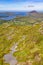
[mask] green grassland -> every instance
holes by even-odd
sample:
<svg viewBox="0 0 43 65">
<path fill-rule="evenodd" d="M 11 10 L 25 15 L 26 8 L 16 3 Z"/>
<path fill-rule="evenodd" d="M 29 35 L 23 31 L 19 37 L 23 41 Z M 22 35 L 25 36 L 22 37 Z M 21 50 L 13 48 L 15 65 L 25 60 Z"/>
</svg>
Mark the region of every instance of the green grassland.
<svg viewBox="0 0 43 65">
<path fill-rule="evenodd" d="M 32 25 L 36 23 L 41 23 L 39 22 L 43 21 L 43 18 L 38 18 L 31 16 L 23 16 L 25 17 L 20 16 L 22 17 L 17 17 L 14 19 L 13 20 L 14 24 L 19 25 Z"/>
<path fill-rule="evenodd" d="M 8 23 L 14 22 L 13 23 L 13 24 L 18 25 L 35 25 L 33 24 L 43 22 L 43 15 L 42 17 L 43 13 L 42 12 L 42 15 L 41 16 L 37 14 L 37 17 L 32 15 L 28 16 L 15 16 L 17 17 L 13 19 L 8 21 L 4 20 L 0 20 L 0 24 L 5 23 L 9 22 Z"/>
<path fill-rule="evenodd" d="M 14 57 L 16 57 L 16 60 L 19 62 L 15 65 L 43 65 L 43 21 L 40 17 L 40 20 L 39 18 L 37 19 L 30 17 L 18 17 L 14 19 L 9 22 L 10 21 L 6 22 L 5 22 L 1 24 L 0 25 L 0 65 L 11 65 L 9 63 L 5 63 L 4 59 L 5 60 L 4 58 L 3 60 L 4 55 L 5 55 L 9 53 L 10 53 L 11 49 L 10 49 L 13 45 L 17 44 L 16 50 L 13 54 Z"/>
</svg>

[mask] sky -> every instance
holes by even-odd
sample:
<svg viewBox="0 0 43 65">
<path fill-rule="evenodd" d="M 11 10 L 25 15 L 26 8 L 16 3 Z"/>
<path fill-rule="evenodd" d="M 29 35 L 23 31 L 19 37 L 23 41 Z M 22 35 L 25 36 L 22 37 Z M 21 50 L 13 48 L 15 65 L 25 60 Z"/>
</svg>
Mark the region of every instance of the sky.
<svg viewBox="0 0 43 65">
<path fill-rule="evenodd" d="M 31 11 L 32 10 L 43 11 L 43 0 L 0 0 L 0 11 Z"/>
</svg>

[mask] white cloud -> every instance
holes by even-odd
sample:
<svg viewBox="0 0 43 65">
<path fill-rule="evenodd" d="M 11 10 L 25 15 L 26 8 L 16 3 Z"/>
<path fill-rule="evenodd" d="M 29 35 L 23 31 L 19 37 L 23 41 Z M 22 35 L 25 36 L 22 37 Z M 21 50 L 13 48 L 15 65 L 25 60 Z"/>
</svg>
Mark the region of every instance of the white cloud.
<svg viewBox="0 0 43 65">
<path fill-rule="evenodd" d="M 41 2 L 37 3 L 33 2 L 24 2 L 26 3 L 22 2 L 24 3 L 19 3 L 7 4 L 0 4 L 0 10 L 11 10 L 22 11 L 26 11 L 35 10 L 42 11 L 43 9 L 43 3 Z M 30 6 L 30 7 L 29 8 L 29 6 Z M 33 6 L 33 7 L 32 8 L 32 6 Z"/>
</svg>

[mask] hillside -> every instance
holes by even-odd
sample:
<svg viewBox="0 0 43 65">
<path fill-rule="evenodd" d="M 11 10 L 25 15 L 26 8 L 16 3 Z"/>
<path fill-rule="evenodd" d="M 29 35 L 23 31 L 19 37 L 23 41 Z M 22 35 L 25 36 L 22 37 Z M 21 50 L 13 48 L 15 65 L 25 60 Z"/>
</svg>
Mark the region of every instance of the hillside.
<svg viewBox="0 0 43 65">
<path fill-rule="evenodd" d="M 0 25 L 0 65 L 12 65 L 12 62 L 13 62 L 13 65 L 43 65 L 43 22 L 37 23 L 33 25 L 15 25 L 14 22 L 11 21 L 10 23 L 8 21 L 7 23 L 4 23 Z M 16 61 L 13 59 L 15 57 L 16 58 Z M 32 20 L 30 19 L 32 21 Z M 18 61 L 16 62 L 16 61 Z M 15 63 L 14 63 L 15 62 Z"/>
<path fill-rule="evenodd" d="M 18 16 L 15 18 L 11 20 L 6 21 L 8 20 L 0 20 L 0 65 L 43 65 L 43 14 L 39 13 L 41 14 L 38 13 L 38 14 L 34 11 L 35 12 L 30 12 L 31 15 L 25 16 Z"/>
</svg>

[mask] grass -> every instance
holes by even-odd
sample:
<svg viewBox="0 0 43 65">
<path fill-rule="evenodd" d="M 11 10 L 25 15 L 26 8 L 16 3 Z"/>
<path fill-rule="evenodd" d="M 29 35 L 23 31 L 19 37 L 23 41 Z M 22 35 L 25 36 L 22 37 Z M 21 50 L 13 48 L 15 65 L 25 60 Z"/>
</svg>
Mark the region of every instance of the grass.
<svg viewBox="0 0 43 65">
<path fill-rule="evenodd" d="M 18 43 L 17 44 L 16 52 L 13 53 L 13 56 L 16 57 L 16 58 L 18 62 L 17 64 L 24 65 L 43 65 L 43 22 L 37 23 L 36 21 L 36 20 L 25 18 L 27 19 L 23 18 L 24 19 L 20 18 L 22 19 L 17 20 L 19 19 L 15 20 L 17 21 L 21 20 L 20 21 L 24 20 L 25 21 L 21 24 L 23 25 L 20 25 L 21 23 L 22 22 L 15 24 L 14 19 L 12 23 L 12 20 L 11 22 L 7 22 L 0 25 L 0 65 L 9 65 L 9 63 L 5 63 L 3 57 L 5 57 L 3 56 L 7 54 L 12 50 L 10 49 L 14 44 Z M 29 24 L 31 25 L 27 25 L 26 22 L 24 26 L 23 23 L 27 21 L 28 21 L 30 22 L 31 20 L 33 24 L 33 22 L 36 22 L 36 23 L 34 23 L 33 25 Z M 18 24 L 19 24 L 19 25 L 18 26 Z"/>
<path fill-rule="evenodd" d="M 43 36 L 42 32 L 41 34 L 39 30 L 41 27 L 40 25 L 42 24 L 35 24 L 37 25 L 29 26 L 22 26 L 20 27 L 22 32 L 22 37 L 24 34 L 25 38 L 24 40 L 21 38 L 22 39 L 19 43 L 16 49 L 18 51 L 14 52 L 13 56 L 14 55 L 20 64 L 20 62 L 25 62 L 25 64 L 27 65 L 26 63 L 28 63 L 28 65 L 29 65 L 28 60 L 29 61 L 30 61 L 32 65 L 43 65 Z M 19 32 L 20 34 L 21 36 L 21 32 Z M 18 31 L 19 31 L 19 30 L 18 29 Z M 43 28 L 43 27 L 42 27 L 42 28 Z"/>
</svg>

